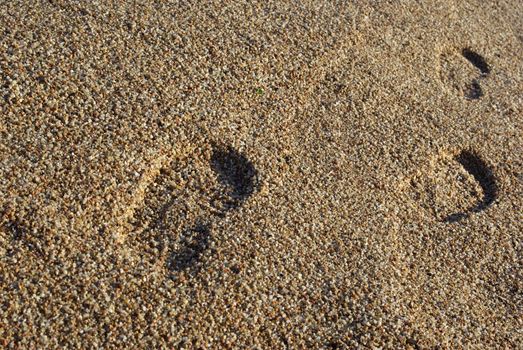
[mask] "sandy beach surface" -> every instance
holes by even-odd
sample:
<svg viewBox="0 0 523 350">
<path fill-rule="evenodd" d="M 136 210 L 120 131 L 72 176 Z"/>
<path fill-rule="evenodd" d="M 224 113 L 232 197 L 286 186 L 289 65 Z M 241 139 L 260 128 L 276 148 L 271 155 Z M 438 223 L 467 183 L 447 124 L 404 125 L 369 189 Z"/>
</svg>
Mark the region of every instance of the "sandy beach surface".
<svg viewBox="0 0 523 350">
<path fill-rule="evenodd" d="M 0 2 L 0 349 L 84 348 L 275 349 L 522 349 L 523 339 L 523 2 L 517 1 L 223 1 L 14 1 Z"/>
</svg>

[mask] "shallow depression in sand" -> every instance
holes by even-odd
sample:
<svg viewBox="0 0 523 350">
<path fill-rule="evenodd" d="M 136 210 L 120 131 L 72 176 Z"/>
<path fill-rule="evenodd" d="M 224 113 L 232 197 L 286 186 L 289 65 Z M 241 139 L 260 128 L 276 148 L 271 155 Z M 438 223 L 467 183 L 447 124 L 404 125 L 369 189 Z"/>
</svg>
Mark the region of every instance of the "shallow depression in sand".
<svg viewBox="0 0 523 350">
<path fill-rule="evenodd" d="M 459 152 L 441 154 L 434 158 L 426 168 L 410 178 L 408 192 L 411 199 L 424 211 L 438 220 L 450 223 L 459 221 L 473 213 L 482 211 L 489 207 L 497 198 L 498 190 L 494 176 L 488 165 L 474 152 L 467 150 Z"/>
<path fill-rule="evenodd" d="M 450 50 L 443 52 L 440 56 L 440 78 L 444 85 L 469 100 L 476 100 L 481 98 L 485 94 L 481 86 L 481 81 L 489 75 L 491 70 L 489 65 L 483 56 L 469 48 L 465 48 L 461 50 Z"/>
<path fill-rule="evenodd" d="M 143 204 L 137 208 L 131 219 L 131 230 L 126 241 L 140 255 L 143 263 L 158 266 L 172 272 L 179 272 L 196 265 L 208 248 L 213 237 L 212 223 L 226 216 L 228 212 L 237 208 L 256 190 L 257 172 L 253 164 L 242 154 L 230 147 L 206 145 L 182 156 L 174 158 L 166 163 L 145 190 Z"/>
</svg>

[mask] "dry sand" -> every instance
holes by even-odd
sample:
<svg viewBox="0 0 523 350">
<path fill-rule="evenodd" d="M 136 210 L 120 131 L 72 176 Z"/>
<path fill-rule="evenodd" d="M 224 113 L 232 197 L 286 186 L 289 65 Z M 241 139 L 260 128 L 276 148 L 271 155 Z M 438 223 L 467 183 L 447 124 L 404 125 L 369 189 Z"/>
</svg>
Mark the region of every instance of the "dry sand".
<svg viewBox="0 0 523 350">
<path fill-rule="evenodd" d="M 352 3 L 323 1 L 204 2 L 197 4 L 173 1 L 41 1 L 1 1 L 0 6 L 0 259 L 0 347 L 11 349 L 64 348 L 244 348 L 248 349 L 441 348 L 520 348 L 523 341 L 523 16 L 522 1 L 360 1 Z"/>
</svg>

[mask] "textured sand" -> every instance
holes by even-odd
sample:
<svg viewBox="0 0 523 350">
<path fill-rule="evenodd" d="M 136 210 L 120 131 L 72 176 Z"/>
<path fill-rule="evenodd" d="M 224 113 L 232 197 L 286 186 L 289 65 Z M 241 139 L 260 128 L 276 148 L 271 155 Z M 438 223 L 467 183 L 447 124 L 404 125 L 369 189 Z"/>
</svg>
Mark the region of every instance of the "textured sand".
<svg viewBox="0 0 523 350">
<path fill-rule="evenodd" d="M 341 2 L 317 1 L 203 2 L 195 5 L 174 1 L 47 1 L 0 1 L 0 347 L 9 349 L 64 348 L 244 348 L 248 349 L 441 348 L 521 348 L 523 336 L 523 5 L 520 1 Z"/>
</svg>

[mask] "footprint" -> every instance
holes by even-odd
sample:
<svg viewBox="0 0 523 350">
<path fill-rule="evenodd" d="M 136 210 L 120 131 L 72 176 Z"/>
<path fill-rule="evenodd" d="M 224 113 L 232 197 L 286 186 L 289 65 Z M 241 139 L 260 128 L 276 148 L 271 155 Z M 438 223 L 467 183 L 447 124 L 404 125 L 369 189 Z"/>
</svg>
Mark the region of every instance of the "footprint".
<svg viewBox="0 0 523 350">
<path fill-rule="evenodd" d="M 417 203 L 424 211 L 434 216 L 437 220 L 449 223 L 456 222 L 467 217 L 472 213 L 480 212 L 491 206 L 498 197 L 498 189 L 494 175 L 488 165 L 474 152 L 468 150 L 464 150 L 458 153 L 444 153 L 434 158 L 426 169 L 413 176 L 409 180 L 408 193 L 411 199 Z"/>
<path fill-rule="evenodd" d="M 475 100 L 481 98 L 484 94 L 480 84 L 481 80 L 485 78 L 489 75 L 491 70 L 489 65 L 483 57 L 469 48 L 463 48 L 461 52 L 453 51 L 448 51 L 441 54 L 440 59 L 440 77 L 443 83 L 451 87 L 457 92 L 469 100 Z"/>
<path fill-rule="evenodd" d="M 163 266 L 170 272 L 180 272 L 196 266 L 205 252 L 209 249 L 213 238 L 212 227 L 215 221 L 225 217 L 228 213 L 242 205 L 258 188 L 258 176 L 254 165 L 242 154 L 232 148 L 218 145 L 208 145 L 181 156 L 174 157 L 165 163 L 144 191 L 143 204 L 136 209 L 130 219 L 131 231 L 127 236 L 127 244 L 139 254 L 143 263 L 153 266 Z"/>
<path fill-rule="evenodd" d="M 466 171 L 472 176 L 480 187 L 482 196 L 468 211 L 471 212 L 479 212 L 484 210 L 491 206 L 497 198 L 498 194 L 498 187 L 492 171 L 484 161 L 477 155 L 469 151 L 463 151 L 454 158 L 463 168 Z M 467 215 L 466 213 L 455 213 L 448 216 L 445 221 L 450 222 L 454 222 Z"/>
</svg>

